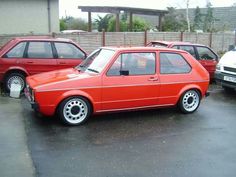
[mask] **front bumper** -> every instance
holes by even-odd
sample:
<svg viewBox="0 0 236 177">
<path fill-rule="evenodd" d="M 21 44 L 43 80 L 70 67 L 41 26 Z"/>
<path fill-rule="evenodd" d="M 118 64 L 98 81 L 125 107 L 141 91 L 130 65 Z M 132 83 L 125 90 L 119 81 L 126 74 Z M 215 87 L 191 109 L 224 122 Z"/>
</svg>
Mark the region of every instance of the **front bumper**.
<svg viewBox="0 0 236 177">
<path fill-rule="evenodd" d="M 215 74 L 215 80 L 217 84 L 222 86 L 233 88 L 235 89 L 236 87 L 236 82 L 231 81 L 227 81 L 224 79 L 226 75 L 227 78 L 228 77 L 235 78 L 236 81 L 236 75 L 226 73 L 222 72 L 220 72 L 216 71 Z"/>
<path fill-rule="evenodd" d="M 24 90 L 24 92 L 25 96 L 31 105 L 31 108 L 38 112 L 39 110 L 39 106 L 33 99 L 28 88 L 26 87 Z"/>
</svg>

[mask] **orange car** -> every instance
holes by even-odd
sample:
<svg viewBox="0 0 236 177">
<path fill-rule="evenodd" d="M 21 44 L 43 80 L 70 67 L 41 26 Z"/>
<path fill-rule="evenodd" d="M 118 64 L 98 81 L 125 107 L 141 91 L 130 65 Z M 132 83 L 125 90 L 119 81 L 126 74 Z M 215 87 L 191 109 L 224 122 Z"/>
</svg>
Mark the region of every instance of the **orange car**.
<svg viewBox="0 0 236 177">
<path fill-rule="evenodd" d="M 195 60 L 190 54 L 184 51 L 166 48 L 161 49 L 151 47 L 117 48 L 104 47 L 95 51 L 80 65 L 74 68 L 55 71 L 40 74 L 27 77 L 27 86 L 25 90 L 25 94 L 31 103 L 34 109 L 46 115 L 54 115 L 56 112 L 63 123 L 71 125 L 77 125 L 83 123 L 93 114 L 105 112 L 131 110 L 170 106 L 178 105 L 180 109 L 183 113 L 192 113 L 199 107 L 201 98 L 208 95 L 209 74 L 200 63 Z"/>
</svg>

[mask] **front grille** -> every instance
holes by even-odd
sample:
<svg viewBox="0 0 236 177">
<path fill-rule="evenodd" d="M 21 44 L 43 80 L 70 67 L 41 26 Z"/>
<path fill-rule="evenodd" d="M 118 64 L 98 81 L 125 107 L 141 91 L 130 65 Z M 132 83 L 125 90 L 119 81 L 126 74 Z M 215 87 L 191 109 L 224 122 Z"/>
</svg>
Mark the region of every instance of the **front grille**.
<svg viewBox="0 0 236 177">
<path fill-rule="evenodd" d="M 229 72 L 233 72 L 236 73 L 236 68 L 226 67 L 224 67 L 224 70 Z"/>
</svg>

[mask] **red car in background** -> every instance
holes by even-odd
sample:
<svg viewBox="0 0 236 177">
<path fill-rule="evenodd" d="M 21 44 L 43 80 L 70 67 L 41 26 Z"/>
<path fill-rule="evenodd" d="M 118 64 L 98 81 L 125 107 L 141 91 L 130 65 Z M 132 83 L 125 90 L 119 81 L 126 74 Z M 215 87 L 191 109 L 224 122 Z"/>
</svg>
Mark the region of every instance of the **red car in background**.
<svg viewBox="0 0 236 177">
<path fill-rule="evenodd" d="M 78 125 L 84 122 L 93 114 L 105 112 L 131 110 L 171 106 L 178 105 L 180 109 L 183 113 L 191 113 L 197 110 L 203 97 L 208 95 L 207 92 L 209 84 L 209 75 L 202 65 L 198 62 L 186 51 L 164 48 L 160 49 L 151 47 L 119 48 L 113 48 L 103 47 L 90 54 L 85 61 L 75 68 L 61 70 L 44 73 L 27 77 L 27 86 L 25 89 L 25 94 L 35 110 L 49 116 L 53 115 L 57 113 L 61 121 L 66 124 L 73 125 Z"/>
<path fill-rule="evenodd" d="M 151 41 L 151 42 L 147 44 L 147 46 L 158 47 L 165 47 L 178 49 L 187 51 L 188 52 L 203 65 L 205 69 L 209 72 L 211 80 L 212 79 L 214 78 L 214 73 L 216 69 L 216 66 L 218 62 L 219 58 L 217 54 L 210 48 L 204 45 L 198 44 L 194 44 L 187 42 L 181 42 L 175 41 L 177 42 L 161 41 Z"/>
<path fill-rule="evenodd" d="M 0 50 L 0 80 L 4 85 L 6 91 L 9 91 L 12 83 L 19 84 L 21 85 L 21 91 L 25 86 L 25 78 L 26 76 L 54 70 L 66 68 L 70 68 L 76 66 L 82 62 L 86 57 L 86 52 L 82 49 L 75 43 L 71 40 L 67 39 L 60 39 L 45 37 L 25 37 L 23 38 L 15 38 L 11 40 L 3 46 Z"/>
</svg>

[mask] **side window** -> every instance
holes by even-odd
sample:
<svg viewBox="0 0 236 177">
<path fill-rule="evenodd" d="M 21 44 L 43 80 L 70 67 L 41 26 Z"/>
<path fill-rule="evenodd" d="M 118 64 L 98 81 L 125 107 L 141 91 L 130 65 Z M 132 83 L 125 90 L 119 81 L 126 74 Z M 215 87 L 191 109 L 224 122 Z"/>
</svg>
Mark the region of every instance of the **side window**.
<svg viewBox="0 0 236 177">
<path fill-rule="evenodd" d="M 197 46 L 196 48 L 198 52 L 199 56 L 199 59 L 209 60 L 213 60 L 217 58 L 217 57 L 209 48 L 205 47 L 201 47 Z"/>
<path fill-rule="evenodd" d="M 29 42 L 27 57 L 30 58 L 53 58 L 53 56 L 51 44 L 50 42 Z"/>
<path fill-rule="evenodd" d="M 85 57 L 85 55 L 83 51 L 82 51 L 78 48 L 72 44 L 68 43 L 65 43 L 55 42 L 55 47 L 57 51 L 58 57 L 59 58 L 73 58 L 84 59 Z"/>
<path fill-rule="evenodd" d="M 191 54 L 195 59 L 196 57 L 196 53 L 195 55 L 194 47 L 192 46 L 179 46 L 179 49 L 182 50 L 186 51 Z"/>
<path fill-rule="evenodd" d="M 191 67 L 190 66 L 187 62 L 182 56 L 182 55 L 175 53 L 166 53 L 162 52 L 164 53 L 160 53 L 160 73 L 163 74 L 174 74 L 189 73 L 191 71 Z"/>
<path fill-rule="evenodd" d="M 14 47 L 8 52 L 6 53 L 4 57 L 11 58 L 23 58 L 24 53 L 26 44 L 26 42 L 22 42 L 18 44 Z"/>
<path fill-rule="evenodd" d="M 128 75 L 148 75 L 155 74 L 156 68 L 156 59 L 155 53 L 150 53 L 146 52 L 148 53 L 127 53 L 121 54 L 113 64 L 109 70 L 107 74 L 109 76 L 115 76 L 120 75 L 120 71 L 124 71 L 128 72 Z"/>
</svg>

